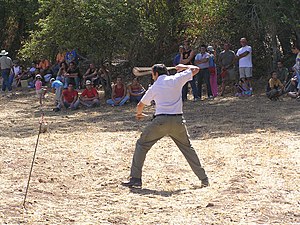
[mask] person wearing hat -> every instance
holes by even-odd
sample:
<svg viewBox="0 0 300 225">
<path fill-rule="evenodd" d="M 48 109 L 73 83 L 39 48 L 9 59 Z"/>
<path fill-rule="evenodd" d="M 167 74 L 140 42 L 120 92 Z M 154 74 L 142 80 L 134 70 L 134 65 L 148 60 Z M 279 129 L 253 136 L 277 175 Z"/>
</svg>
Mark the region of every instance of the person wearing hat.
<svg viewBox="0 0 300 225">
<path fill-rule="evenodd" d="M 51 78 L 50 81 L 51 86 L 52 90 L 52 93 L 55 93 L 55 102 L 56 108 L 55 108 L 52 110 L 56 112 L 60 111 L 61 105 L 60 107 L 62 92 L 63 88 L 63 84 L 60 80 L 53 78 Z"/>
<path fill-rule="evenodd" d="M 35 84 L 36 93 L 40 101 L 40 104 L 42 104 L 42 98 L 43 100 L 45 93 L 46 95 L 46 89 L 47 91 L 46 87 L 43 87 L 42 84 L 42 76 L 39 74 L 37 74 L 35 78 L 36 79 Z"/>
<path fill-rule="evenodd" d="M 13 63 L 10 57 L 6 56 L 8 55 L 8 52 L 5 50 L 1 50 L 0 55 L 0 60 L 1 74 L 3 79 L 2 88 L 2 92 L 5 92 L 7 88 L 10 93 L 12 91 L 12 87 L 9 81 L 9 77 L 11 69 L 12 69 Z"/>
<path fill-rule="evenodd" d="M 211 89 L 213 97 L 217 97 L 218 95 L 217 75 L 217 73 L 215 59 L 215 52 L 213 46 L 209 46 L 208 45 L 207 50 L 210 56 L 209 60 L 209 64 L 210 80 Z"/>
<path fill-rule="evenodd" d="M 94 88 L 91 81 L 90 80 L 86 80 L 85 84 L 86 88 L 82 93 L 80 97 L 80 103 L 85 106 L 88 107 L 99 106 L 100 104 L 99 95 L 96 88 Z"/>
</svg>

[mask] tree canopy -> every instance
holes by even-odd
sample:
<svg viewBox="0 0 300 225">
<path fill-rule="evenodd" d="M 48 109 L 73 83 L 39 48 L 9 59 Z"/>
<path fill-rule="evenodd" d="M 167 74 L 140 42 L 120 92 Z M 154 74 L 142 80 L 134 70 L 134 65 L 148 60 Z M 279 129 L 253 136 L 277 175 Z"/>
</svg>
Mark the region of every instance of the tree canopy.
<svg viewBox="0 0 300 225">
<path fill-rule="evenodd" d="M 273 67 L 276 61 L 282 58 L 287 60 L 290 56 L 290 48 L 293 42 L 300 43 L 300 22 L 299 18 L 300 0 L 294 0 L 195 0 L 91 0 L 27 0 L 23 1 L 13 0 L 0 0 L 0 25 L 1 29 L 0 38 L 1 47 L 26 60 L 32 60 L 44 57 L 52 59 L 59 51 L 73 49 L 77 49 L 86 57 L 98 63 L 114 59 L 126 59 L 133 65 L 149 65 L 160 62 L 170 64 L 174 55 L 178 50 L 178 46 L 184 39 L 190 39 L 195 49 L 201 44 L 209 44 L 220 50 L 222 43 L 227 42 L 231 43 L 235 51 L 239 46 L 239 40 L 242 36 L 247 38 L 254 51 L 254 62 L 256 70 L 255 75 L 259 76 Z"/>
</svg>

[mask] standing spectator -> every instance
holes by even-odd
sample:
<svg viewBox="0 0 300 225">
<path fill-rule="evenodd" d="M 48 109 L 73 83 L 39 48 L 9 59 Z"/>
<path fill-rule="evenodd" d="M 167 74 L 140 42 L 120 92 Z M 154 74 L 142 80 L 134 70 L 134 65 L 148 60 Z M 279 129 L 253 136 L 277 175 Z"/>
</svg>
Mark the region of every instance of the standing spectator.
<svg viewBox="0 0 300 225">
<path fill-rule="evenodd" d="M 235 53 L 231 50 L 230 49 L 230 45 L 227 43 L 224 44 L 224 49 L 219 55 L 218 63 L 221 68 L 221 76 L 222 80 L 221 91 L 221 96 L 225 96 L 224 95 L 226 84 L 233 80 L 233 83 L 236 79 L 235 71 L 234 69 L 235 57 Z"/>
<path fill-rule="evenodd" d="M 136 77 L 135 77 L 130 85 L 128 85 L 128 90 L 130 97 L 130 102 L 134 102 L 138 103 L 140 101 L 144 94 L 146 90 L 145 89 L 139 82 L 138 78 Z"/>
<path fill-rule="evenodd" d="M 251 86 L 252 70 L 253 65 L 252 64 L 252 50 L 251 46 L 248 45 L 247 42 L 246 38 L 241 38 L 240 41 L 240 43 L 242 47 L 237 51 L 236 56 L 237 60 L 239 60 L 239 72 L 240 78 L 247 78 L 248 86 Z"/>
<path fill-rule="evenodd" d="M 287 68 L 285 67 L 284 66 L 282 61 L 278 61 L 277 64 L 277 71 L 276 69 L 278 79 L 285 85 L 287 83 L 288 79 L 289 72 Z"/>
<path fill-rule="evenodd" d="M 46 88 L 44 86 L 43 88 L 42 81 L 42 76 L 39 74 L 37 74 L 35 78 L 36 78 L 35 84 L 35 88 L 37 96 L 39 99 L 41 105 L 42 103 L 42 99 L 43 99 L 46 92 Z"/>
<path fill-rule="evenodd" d="M 6 56 L 8 55 L 8 52 L 6 50 L 2 50 L 0 53 L 0 61 L 1 73 L 3 81 L 2 86 L 2 92 L 4 93 L 6 90 L 7 88 L 10 93 L 12 92 L 12 88 L 9 81 L 9 77 L 11 69 L 13 65 L 13 63 L 10 57 Z"/>
<path fill-rule="evenodd" d="M 190 41 L 186 40 L 184 42 L 184 47 L 183 49 L 179 49 L 179 52 L 181 56 L 180 59 L 180 63 L 186 65 L 192 65 L 194 64 L 195 56 L 195 51 L 192 50 L 190 45 Z M 192 77 L 194 78 L 192 80 L 187 82 L 183 87 L 182 92 L 182 99 L 183 101 L 187 100 L 188 88 L 188 83 L 191 85 L 194 101 L 196 101 L 199 99 L 197 91 L 196 81 L 196 77 Z"/>
<path fill-rule="evenodd" d="M 61 106 L 60 108 L 62 94 L 63 88 L 63 84 L 60 80 L 56 80 L 53 78 L 50 79 L 51 89 L 52 93 L 56 92 L 55 93 L 55 102 L 56 108 L 55 108 L 52 110 L 56 112 L 60 111 Z"/>
<path fill-rule="evenodd" d="M 62 95 L 62 99 L 61 100 L 62 104 L 66 109 L 70 109 L 74 110 L 78 108 L 80 102 L 78 96 L 78 92 L 75 90 L 74 89 L 73 84 L 69 84 L 67 89 L 63 91 Z"/>
<path fill-rule="evenodd" d="M 86 88 L 82 93 L 80 97 L 80 103 L 85 106 L 88 107 L 99 106 L 100 104 L 99 95 L 96 88 L 94 88 L 91 81 L 89 80 L 87 80 L 85 84 Z"/>
<path fill-rule="evenodd" d="M 202 88 L 203 82 L 205 82 L 207 87 L 207 94 L 209 99 L 211 99 L 213 98 L 211 88 L 210 81 L 209 62 L 210 55 L 206 52 L 206 47 L 205 45 L 201 45 L 200 49 L 200 53 L 197 54 L 195 58 L 195 65 L 197 65 L 200 69 L 199 73 L 197 74 L 198 88 L 198 95 L 201 100 L 202 96 Z"/>
<path fill-rule="evenodd" d="M 266 93 L 267 97 L 273 101 L 275 101 L 279 99 L 279 97 L 283 92 L 283 87 L 284 87 L 280 80 L 277 77 L 277 73 L 276 71 L 272 71 L 271 73 L 271 77 L 268 83 Z"/>
<path fill-rule="evenodd" d="M 113 85 L 111 99 L 108 99 L 106 103 L 112 106 L 121 106 L 125 104 L 129 99 L 129 97 L 127 94 L 126 86 L 125 85 L 122 81 L 122 78 L 120 77 L 118 77 L 115 85 Z"/>
<path fill-rule="evenodd" d="M 63 76 L 65 76 L 65 88 L 67 88 L 71 82 L 76 84 L 76 89 L 79 89 L 80 87 L 80 73 L 79 69 L 75 64 L 74 62 L 70 62 L 69 66 L 67 70 L 67 73 Z"/>
<path fill-rule="evenodd" d="M 294 72 L 298 83 L 297 84 L 297 88 L 298 90 L 297 95 L 297 99 L 300 100 L 300 47 L 298 46 L 293 46 L 292 48 L 292 52 L 297 55 L 295 61 L 295 65 L 293 67 Z"/>
<path fill-rule="evenodd" d="M 174 58 L 173 61 L 173 65 L 175 66 L 181 63 L 180 62 L 181 55 L 184 51 L 184 49 L 183 45 L 180 45 L 179 47 L 179 51 L 178 52 Z"/>
<path fill-rule="evenodd" d="M 210 53 L 209 63 L 210 81 L 211 89 L 213 97 L 217 97 L 218 95 L 217 75 L 217 73 L 215 59 L 215 52 L 213 47 L 212 46 L 208 46 L 207 48 L 209 55 Z"/>
</svg>

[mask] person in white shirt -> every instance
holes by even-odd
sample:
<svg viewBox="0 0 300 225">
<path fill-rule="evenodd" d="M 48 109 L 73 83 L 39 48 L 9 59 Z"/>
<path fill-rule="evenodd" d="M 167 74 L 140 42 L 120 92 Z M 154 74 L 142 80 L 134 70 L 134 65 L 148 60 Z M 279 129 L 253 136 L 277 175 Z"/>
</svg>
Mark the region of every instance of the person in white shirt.
<svg viewBox="0 0 300 225">
<path fill-rule="evenodd" d="M 213 97 L 210 82 L 209 62 L 210 55 L 207 51 L 206 45 L 201 45 L 200 49 L 200 53 L 197 54 L 195 58 L 194 64 L 200 68 L 200 70 L 198 74 L 197 73 L 198 91 L 198 95 L 201 101 L 202 95 L 202 88 L 203 82 L 205 82 L 207 87 L 207 91 L 208 99 L 212 99 Z"/>
<path fill-rule="evenodd" d="M 252 76 L 252 66 L 253 68 L 252 61 L 252 50 L 251 46 L 248 45 L 246 38 L 241 38 L 240 41 L 240 43 L 242 47 L 237 51 L 236 56 L 237 60 L 239 60 L 239 70 L 240 78 L 247 78 L 248 86 L 250 86 L 250 80 Z"/>
<path fill-rule="evenodd" d="M 169 76 L 166 66 L 163 64 L 157 64 L 152 67 L 152 76 L 154 83 L 147 91 L 137 106 L 136 118 L 140 119 L 146 116 L 143 111 L 145 105 L 150 105 L 153 100 L 156 102 L 156 108 L 154 118 L 150 124 L 146 127 L 137 141 L 132 163 L 130 177 L 129 181 L 122 182 L 122 185 L 128 187 L 138 187 L 142 186 L 142 182 L 141 178 L 142 174 L 142 169 L 147 153 L 156 142 L 167 135 L 174 141 L 187 160 L 193 171 L 201 181 L 201 187 L 205 187 L 209 185 L 208 179 L 206 174 L 195 151 L 190 142 L 188 133 L 185 125 L 185 121 L 182 115 L 183 112 L 182 107 L 182 88 L 185 83 L 193 79 L 193 77 L 199 72 L 199 68 L 197 66 L 180 64 L 176 66 L 177 73 L 175 75 Z"/>
</svg>

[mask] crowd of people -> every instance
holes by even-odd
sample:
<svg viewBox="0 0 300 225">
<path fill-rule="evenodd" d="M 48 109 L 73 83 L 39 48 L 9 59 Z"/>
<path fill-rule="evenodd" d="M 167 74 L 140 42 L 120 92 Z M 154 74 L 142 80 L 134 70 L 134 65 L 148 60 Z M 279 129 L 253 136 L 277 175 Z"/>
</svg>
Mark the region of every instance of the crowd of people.
<svg viewBox="0 0 300 225">
<path fill-rule="evenodd" d="M 235 97 L 245 97 L 253 95 L 252 80 L 252 70 L 253 66 L 252 61 L 252 48 L 249 46 L 246 38 L 241 38 L 240 41 L 241 46 L 236 53 L 230 49 L 230 43 L 225 43 L 222 50 L 218 55 L 212 46 L 201 45 L 198 50 L 192 49 L 189 41 L 184 41 L 183 45 L 179 45 L 179 50 L 173 61 L 174 66 L 181 64 L 198 66 L 200 69 L 199 73 L 190 81 L 185 84 L 182 90 L 182 100 L 187 101 L 188 85 L 192 89 L 193 101 L 203 100 L 203 91 L 202 87 L 204 83 L 206 87 L 207 98 L 212 99 L 218 96 L 224 96 L 226 89 L 226 87 L 235 85 Z M 291 69 L 291 73 L 284 65 L 282 61 L 278 61 L 276 70 L 272 71 L 266 87 L 266 93 L 267 97 L 274 101 L 278 100 L 281 95 L 286 94 L 290 97 L 300 99 L 300 94 L 298 81 L 300 72 L 300 55 L 298 46 L 293 46 L 292 52 L 297 55 L 295 64 Z M 221 84 L 219 90 L 217 80 L 218 74 L 221 80 Z"/>
<path fill-rule="evenodd" d="M 101 86 L 104 91 L 107 104 L 113 106 L 121 106 L 128 102 L 133 102 L 138 103 L 146 90 L 139 82 L 137 77 L 133 78 L 132 82 L 128 86 L 123 82 L 122 77 L 117 77 L 116 82 L 112 84 L 108 69 L 103 65 L 96 69 L 95 64 L 91 63 L 85 73 L 81 75 L 75 49 L 68 53 L 57 53 L 56 62 L 52 67 L 48 59 L 42 59 L 37 63 L 33 63 L 25 70 L 23 66 L 19 65 L 18 60 L 11 60 L 7 51 L 2 50 L 0 54 L 0 58 L 2 77 L 2 96 L 10 97 L 14 94 L 13 87 L 22 87 L 35 88 L 37 96 L 41 103 L 46 93 L 49 92 L 55 93 L 55 106 L 53 110 L 57 113 L 61 108 L 72 109 L 77 109 L 80 105 L 84 107 L 95 107 L 100 105 L 100 98 L 98 90 Z"/>
<path fill-rule="evenodd" d="M 111 106 L 121 106 L 128 102 L 132 102 L 139 103 L 146 90 L 139 82 L 136 76 L 128 86 L 121 77 L 117 77 L 116 82 L 112 84 L 109 71 L 105 65 L 101 65 L 98 69 L 92 62 L 89 66 L 85 73 L 81 75 L 78 63 L 78 53 L 74 50 L 63 53 L 61 52 L 57 54 L 56 61 L 52 67 L 48 59 L 43 58 L 26 68 L 19 64 L 19 60 L 13 60 L 9 57 L 7 51 L 3 50 L 0 53 L 0 60 L 2 79 L 2 95 L 10 96 L 13 95 L 13 87 L 25 86 L 31 88 L 35 88 L 37 97 L 41 100 L 49 88 L 55 95 L 55 107 L 53 110 L 57 112 L 63 107 L 69 109 L 77 109 L 80 105 L 84 107 L 95 107 L 100 105 L 100 97 L 98 91 L 101 86 L 105 92 L 106 103 Z M 241 46 L 236 53 L 230 49 L 231 47 L 229 43 L 225 43 L 221 52 L 218 55 L 212 46 L 201 45 L 198 49 L 193 49 L 189 41 L 185 41 L 179 46 L 179 50 L 173 61 L 174 65 L 182 64 L 187 65 L 195 65 L 200 68 L 199 72 L 189 81 L 182 87 L 182 100 L 187 101 L 190 88 L 193 97 L 193 101 L 204 100 L 202 87 L 205 83 L 206 89 L 207 99 L 213 99 L 218 96 L 225 96 L 227 86 L 234 86 L 236 90 L 235 96 L 240 97 L 251 96 L 253 92 L 252 85 L 252 48 L 248 44 L 246 38 L 241 38 L 240 41 Z M 288 69 L 284 65 L 282 61 L 278 61 L 276 70 L 272 71 L 266 87 L 266 96 L 272 100 L 278 100 L 281 95 L 286 94 L 290 97 L 300 99 L 300 56 L 300 51 L 298 46 L 294 46 L 291 51 L 297 55 L 295 64 L 292 68 L 293 73 L 292 78 Z M 218 88 L 218 76 L 222 82 Z M 83 90 L 80 95 L 80 90 Z"/>
</svg>

